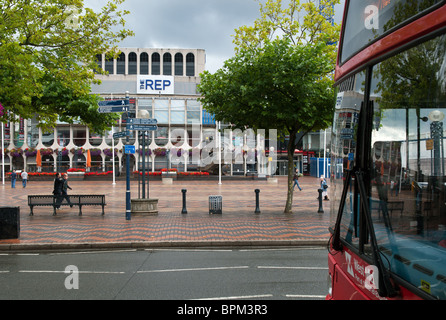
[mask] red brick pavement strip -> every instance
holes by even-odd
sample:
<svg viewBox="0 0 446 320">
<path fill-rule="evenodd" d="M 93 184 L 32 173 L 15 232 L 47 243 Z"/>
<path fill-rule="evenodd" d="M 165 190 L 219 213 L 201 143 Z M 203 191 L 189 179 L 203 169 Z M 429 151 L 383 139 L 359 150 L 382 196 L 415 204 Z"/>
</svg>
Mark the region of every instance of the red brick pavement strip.
<svg viewBox="0 0 446 320">
<path fill-rule="evenodd" d="M 329 237 L 329 202 L 324 201 L 324 214 L 317 213 L 318 205 L 317 197 L 318 179 L 310 177 L 302 177 L 299 182 L 304 191 L 295 190 L 292 215 L 283 213 L 286 197 L 286 178 L 280 177 L 276 184 L 265 181 L 223 181 L 222 185 L 218 185 L 218 181 L 176 181 L 171 185 L 165 185 L 158 181 L 150 182 L 150 197 L 159 199 L 159 214 L 155 216 L 139 217 L 133 216 L 130 221 L 125 220 L 125 181 L 117 181 L 115 186 L 111 181 L 71 181 L 72 194 L 106 194 L 107 206 L 103 217 L 100 207 L 83 207 L 83 216 L 78 216 L 78 208 L 62 207 L 56 216 L 52 216 L 52 207 L 34 207 L 34 216 L 29 216 L 29 208 L 27 204 L 27 196 L 33 194 L 50 194 L 52 190 L 52 182 L 30 182 L 24 190 L 18 182 L 15 189 L 11 189 L 9 184 L 0 187 L 2 206 L 20 206 L 21 216 L 21 225 L 20 238 L 16 240 L 0 240 L 0 250 L 39 248 L 102 247 L 202 246 L 221 245 L 264 245 L 325 244 Z M 210 215 L 208 209 L 208 195 L 223 195 L 223 215 Z M 182 189 L 187 189 L 187 214 L 181 214 L 182 204 Z M 260 189 L 260 214 L 255 214 L 255 189 Z M 138 198 L 138 186 L 136 181 L 132 183 L 132 198 Z"/>
</svg>

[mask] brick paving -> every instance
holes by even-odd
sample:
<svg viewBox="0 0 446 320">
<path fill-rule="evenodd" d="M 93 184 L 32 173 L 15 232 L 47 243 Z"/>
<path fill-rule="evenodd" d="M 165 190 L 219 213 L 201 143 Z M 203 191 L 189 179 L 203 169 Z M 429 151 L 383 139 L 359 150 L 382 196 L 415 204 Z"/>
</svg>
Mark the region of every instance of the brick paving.
<svg viewBox="0 0 446 320">
<path fill-rule="evenodd" d="M 0 240 L 0 249 L 27 248 L 49 246 L 57 247 L 92 246 L 110 246 L 121 247 L 191 245 L 201 246 L 214 245 L 269 245 L 274 244 L 291 245 L 299 243 L 327 243 L 329 235 L 329 201 L 324 201 L 324 213 L 317 213 L 318 205 L 317 197 L 318 179 L 311 177 L 300 177 L 301 192 L 296 187 L 292 214 L 283 214 L 286 198 L 286 177 L 278 177 L 278 183 L 254 180 L 233 181 L 223 180 L 220 186 L 217 181 L 174 181 L 172 185 L 164 184 L 160 181 L 150 181 L 150 198 L 159 198 L 159 213 L 155 216 L 133 216 L 129 221 L 125 219 L 125 181 L 116 181 L 116 185 L 112 185 L 112 181 L 70 181 L 71 194 L 106 194 L 105 216 L 101 216 L 101 207 L 82 207 L 83 215 L 78 217 L 78 208 L 63 206 L 58 212 L 57 216 L 52 216 L 52 207 L 34 207 L 34 216 L 29 216 L 30 211 L 27 202 L 27 195 L 51 194 L 53 181 L 30 182 L 24 190 L 19 182 L 12 190 L 9 182 L 0 186 L 1 206 L 20 206 L 20 219 L 21 229 L 19 239 L 7 240 Z M 223 214 L 209 214 L 208 195 L 221 195 L 223 199 Z M 181 214 L 182 204 L 182 189 L 187 189 L 187 214 Z M 260 189 L 260 214 L 255 214 L 255 189 Z M 132 198 L 138 198 L 138 181 L 132 181 L 131 191 Z"/>
</svg>

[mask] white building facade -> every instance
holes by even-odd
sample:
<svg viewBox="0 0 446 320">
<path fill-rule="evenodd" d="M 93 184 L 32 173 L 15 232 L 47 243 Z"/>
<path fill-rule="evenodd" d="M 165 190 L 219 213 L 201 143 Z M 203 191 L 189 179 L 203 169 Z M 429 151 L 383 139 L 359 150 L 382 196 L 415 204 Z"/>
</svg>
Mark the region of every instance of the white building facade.
<svg viewBox="0 0 446 320">
<path fill-rule="evenodd" d="M 107 58 L 105 54 L 97 56 L 98 68 L 105 70 L 108 74 L 95 76 L 101 81 L 101 85 L 92 85 L 92 94 L 98 94 L 106 100 L 120 100 L 128 97 L 130 101 L 130 117 L 157 118 L 158 126 L 157 131 L 147 131 L 146 141 L 149 152 L 144 159 L 146 170 L 155 171 L 165 168 L 176 168 L 179 172 L 200 171 L 208 171 L 212 169 L 208 163 L 199 162 L 201 152 L 207 145 L 215 148 L 218 135 L 217 125 L 212 116 L 204 110 L 198 100 L 200 96 L 197 87 L 200 81 L 200 75 L 205 69 L 206 58 L 205 51 L 201 49 L 158 49 L 120 48 L 121 53 L 117 59 Z M 87 125 L 60 123 L 50 132 L 46 133 L 40 130 L 35 119 L 18 119 L 13 123 L 5 124 L 4 139 L 5 146 L 4 161 L 6 172 L 13 169 L 46 172 L 65 171 L 71 168 L 85 168 L 89 171 L 112 171 L 114 163 L 116 173 L 122 173 L 125 167 L 124 144 L 135 145 L 136 152 L 131 158 L 131 171 L 141 170 L 142 156 L 140 132 L 134 131 L 128 142 L 123 138 L 113 139 L 113 133 L 126 130 L 127 116 L 125 112 L 109 132 L 101 133 L 91 132 Z M 264 149 L 264 143 L 261 139 L 248 141 L 246 134 L 234 138 L 231 133 L 226 142 L 230 141 L 232 150 L 235 145 L 240 154 L 233 154 L 225 167 L 225 174 L 246 174 L 260 171 L 255 157 L 247 155 L 256 153 Z M 42 161 L 41 166 L 37 166 L 36 158 L 37 150 L 40 150 Z M 89 149 L 91 157 L 91 165 L 87 167 L 87 157 Z"/>
</svg>

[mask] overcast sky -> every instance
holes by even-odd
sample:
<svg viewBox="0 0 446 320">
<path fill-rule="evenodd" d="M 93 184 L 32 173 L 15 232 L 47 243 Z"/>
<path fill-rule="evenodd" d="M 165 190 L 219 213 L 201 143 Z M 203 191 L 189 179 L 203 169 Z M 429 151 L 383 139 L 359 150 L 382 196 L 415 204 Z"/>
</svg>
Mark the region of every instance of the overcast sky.
<svg viewBox="0 0 446 320">
<path fill-rule="evenodd" d="M 206 50 L 206 69 L 213 72 L 222 67 L 224 61 L 233 56 L 234 52 L 233 37 L 235 28 L 245 25 L 251 26 L 260 15 L 258 2 L 254 0 L 126 0 L 120 8 L 128 10 L 132 13 L 126 17 L 127 27 L 135 32 L 135 36 L 127 39 L 120 44 L 121 47 L 140 48 L 167 48 L 202 49 Z M 97 12 L 108 0 L 85 0 L 85 6 L 92 8 Z M 335 6 L 336 14 L 335 20 L 339 20 L 343 10 L 343 5 Z"/>
</svg>

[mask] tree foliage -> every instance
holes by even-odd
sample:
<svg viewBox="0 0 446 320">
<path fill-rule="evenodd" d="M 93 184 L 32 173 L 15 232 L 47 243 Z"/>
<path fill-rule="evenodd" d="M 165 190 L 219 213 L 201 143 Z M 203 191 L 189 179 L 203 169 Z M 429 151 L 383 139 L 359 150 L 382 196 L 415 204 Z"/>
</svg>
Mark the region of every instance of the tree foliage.
<svg viewBox="0 0 446 320">
<path fill-rule="evenodd" d="M 28 118 L 37 117 L 41 127 L 52 128 L 58 118 L 67 122 L 79 121 L 90 126 L 93 130 L 98 132 L 108 128 L 114 115 L 99 115 L 97 111 L 98 97 L 90 95 L 91 84 L 96 82 L 93 69 L 98 69 L 95 59 L 97 54 L 108 52 L 116 54 L 116 44 L 134 33 L 125 29 L 116 30 L 116 26 L 125 26 L 124 16 L 129 12 L 117 10 L 124 0 L 111 0 L 97 13 L 84 6 L 83 0 L 0 0 L 0 102 L 9 112 L 2 115 L 2 121 L 10 120 L 13 115 Z"/>
</svg>

